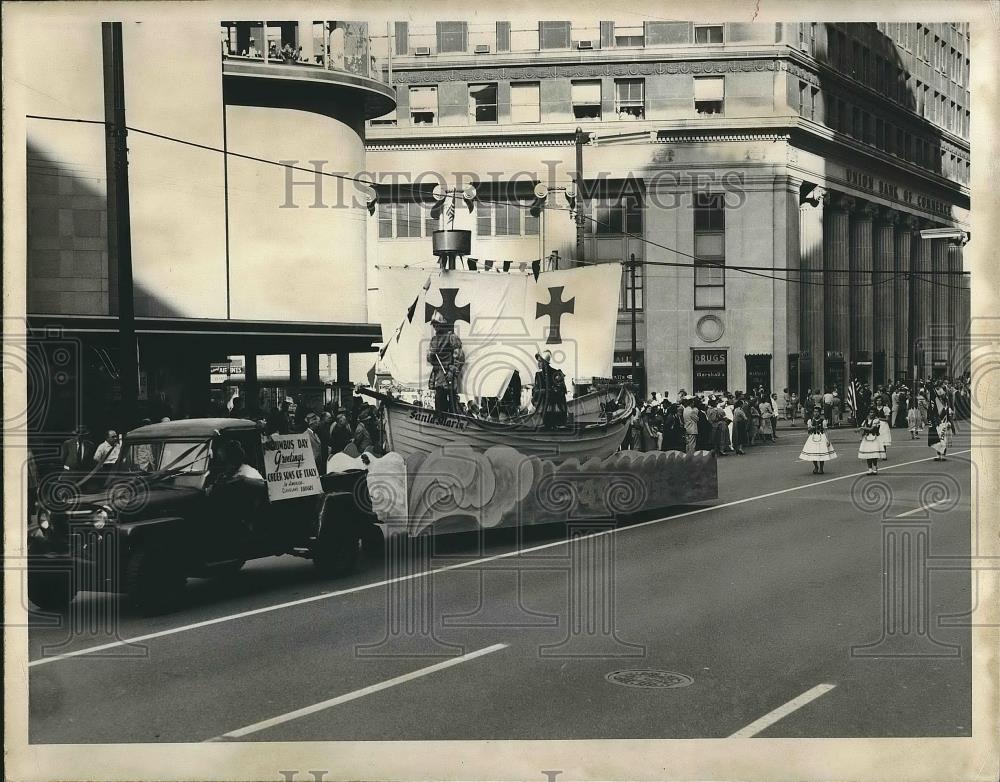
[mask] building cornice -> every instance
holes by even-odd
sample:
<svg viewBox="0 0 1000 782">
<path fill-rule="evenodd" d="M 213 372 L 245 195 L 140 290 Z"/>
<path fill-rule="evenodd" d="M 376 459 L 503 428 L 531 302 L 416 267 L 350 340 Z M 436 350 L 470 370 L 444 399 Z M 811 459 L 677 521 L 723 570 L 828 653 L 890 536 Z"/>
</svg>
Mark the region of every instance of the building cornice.
<svg viewBox="0 0 1000 782">
<path fill-rule="evenodd" d="M 474 79 L 490 81 L 560 78 L 586 78 L 642 76 L 665 74 L 702 74 L 777 71 L 782 69 L 779 52 L 774 51 L 772 56 L 763 59 L 760 53 L 747 53 L 742 57 L 727 52 L 724 57 L 707 57 L 703 54 L 696 59 L 665 58 L 662 52 L 649 59 L 614 62 L 548 62 L 532 64 L 488 65 L 480 62 L 453 66 L 393 71 L 393 84 L 436 84 L 452 81 L 468 81 L 468 70 L 475 70 Z"/>
</svg>

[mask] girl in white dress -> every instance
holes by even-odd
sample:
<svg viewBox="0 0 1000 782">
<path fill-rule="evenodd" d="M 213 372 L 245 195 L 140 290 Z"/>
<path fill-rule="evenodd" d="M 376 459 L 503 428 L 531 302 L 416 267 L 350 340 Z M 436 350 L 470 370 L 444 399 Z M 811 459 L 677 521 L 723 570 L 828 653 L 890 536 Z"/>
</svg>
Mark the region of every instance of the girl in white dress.
<svg viewBox="0 0 1000 782">
<path fill-rule="evenodd" d="M 885 451 L 879 438 L 879 422 L 874 409 L 870 409 L 867 417 L 860 427 L 862 436 L 858 452 L 858 458 L 867 462 L 867 474 L 877 474 L 877 466 L 879 459 L 884 457 Z"/>
<path fill-rule="evenodd" d="M 811 461 L 814 465 L 813 474 L 824 474 L 823 466 L 825 461 L 836 459 L 837 455 L 825 432 L 825 427 L 821 408 L 815 407 L 812 418 L 807 425 L 808 431 L 806 439 L 798 459 L 805 461 Z"/>
<path fill-rule="evenodd" d="M 936 452 L 934 459 L 936 461 L 943 461 L 947 450 L 950 446 L 955 429 L 952 419 L 951 411 L 946 404 L 938 417 L 936 427 L 933 421 L 929 425 L 929 443 Z M 936 438 L 932 436 L 936 433 Z"/>
<path fill-rule="evenodd" d="M 887 419 L 888 415 L 887 408 L 883 407 L 879 412 L 878 431 L 878 438 L 883 448 L 882 460 L 887 462 L 888 456 L 888 450 L 892 442 L 891 428 Z"/>
</svg>

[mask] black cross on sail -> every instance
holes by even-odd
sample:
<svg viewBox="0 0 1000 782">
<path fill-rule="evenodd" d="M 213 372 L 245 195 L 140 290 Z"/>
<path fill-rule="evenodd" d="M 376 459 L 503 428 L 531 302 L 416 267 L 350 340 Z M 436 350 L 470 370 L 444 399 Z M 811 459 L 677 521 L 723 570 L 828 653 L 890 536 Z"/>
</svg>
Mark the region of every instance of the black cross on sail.
<svg viewBox="0 0 1000 782">
<path fill-rule="evenodd" d="M 536 303 L 536 319 L 546 316 L 550 317 L 550 325 L 547 335 L 546 344 L 561 344 L 561 318 L 563 314 L 570 314 L 574 313 L 576 299 L 573 297 L 566 301 L 561 300 L 564 286 L 556 286 L 548 288 L 550 299 L 549 304 Z"/>
<path fill-rule="evenodd" d="M 440 312 L 446 324 L 453 327 L 457 321 L 464 321 L 471 325 L 471 305 L 457 306 L 456 299 L 459 292 L 459 288 L 440 288 L 442 302 L 438 307 L 429 303 L 425 303 L 425 322 L 430 322 L 436 310 Z"/>
</svg>

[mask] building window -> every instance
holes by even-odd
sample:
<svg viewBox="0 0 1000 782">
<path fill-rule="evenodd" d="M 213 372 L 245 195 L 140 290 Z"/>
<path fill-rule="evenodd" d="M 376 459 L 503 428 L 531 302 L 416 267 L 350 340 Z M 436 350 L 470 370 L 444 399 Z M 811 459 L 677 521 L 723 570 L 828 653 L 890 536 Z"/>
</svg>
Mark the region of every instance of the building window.
<svg viewBox="0 0 1000 782">
<path fill-rule="evenodd" d="M 615 110 L 619 120 L 633 120 L 645 118 L 644 96 L 644 79 L 620 79 L 615 81 Z"/>
<path fill-rule="evenodd" d="M 468 48 L 468 27 L 466 22 L 436 22 L 437 53 L 465 53 Z"/>
<path fill-rule="evenodd" d="M 410 86 L 409 91 L 409 102 L 410 120 L 412 125 L 432 126 L 437 124 L 438 104 L 437 86 Z"/>
<path fill-rule="evenodd" d="M 642 26 L 636 26 L 634 27 L 616 27 L 614 31 L 614 43 L 615 47 L 644 47 L 644 30 Z"/>
<path fill-rule="evenodd" d="M 626 265 L 623 269 L 619 308 L 623 310 L 631 311 L 632 305 L 632 276 L 629 269 Z M 635 269 L 635 307 L 637 311 L 643 310 L 643 275 L 644 267 L 642 263 L 637 261 Z"/>
<path fill-rule="evenodd" d="M 694 309 L 725 309 L 725 215 L 724 194 L 699 192 L 695 194 L 694 211 L 694 300 Z"/>
<path fill-rule="evenodd" d="M 504 237 L 537 236 L 539 232 L 539 217 L 531 215 L 529 210 L 516 203 L 487 203 L 480 201 L 476 203 L 477 211 L 477 236 L 482 237 Z"/>
<path fill-rule="evenodd" d="M 722 114 L 724 106 L 724 89 L 725 77 L 720 76 L 694 77 L 695 112 L 700 115 Z"/>
<path fill-rule="evenodd" d="M 378 205 L 378 239 L 399 239 L 431 237 L 433 231 L 438 229 L 439 224 L 438 219 L 431 216 L 430 208 L 418 202 L 388 203 L 380 201 Z"/>
<path fill-rule="evenodd" d="M 538 82 L 528 83 L 511 83 L 511 123 L 540 123 L 540 86 Z"/>
<path fill-rule="evenodd" d="M 724 42 L 723 37 L 723 25 L 695 25 L 694 30 L 694 39 L 696 44 L 721 44 Z"/>
<path fill-rule="evenodd" d="M 539 49 L 569 49 L 571 46 L 571 22 L 567 21 L 541 21 L 538 23 Z"/>
<path fill-rule="evenodd" d="M 587 81 L 574 81 L 571 86 L 573 110 L 575 119 L 582 120 L 600 120 L 602 115 L 601 105 L 602 93 L 601 80 L 589 80 Z"/>
<path fill-rule="evenodd" d="M 862 113 L 859 107 L 852 107 L 852 134 L 856 139 L 861 140 L 864 138 Z"/>
<path fill-rule="evenodd" d="M 597 236 L 620 236 L 624 234 L 641 237 L 643 230 L 643 206 L 637 197 L 627 197 L 616 199 L 595 199 L 591 204 L 593 211 L 593 221 L 587 221 L 586 231 Z"/>
<path fill-rule="evenodd" d="M 495 124 L 497 120 L 497 84 L 493 83 L 486 84 L 469 84 L 469 115 L 471 122 L 479 124 Z"/>
</svg>

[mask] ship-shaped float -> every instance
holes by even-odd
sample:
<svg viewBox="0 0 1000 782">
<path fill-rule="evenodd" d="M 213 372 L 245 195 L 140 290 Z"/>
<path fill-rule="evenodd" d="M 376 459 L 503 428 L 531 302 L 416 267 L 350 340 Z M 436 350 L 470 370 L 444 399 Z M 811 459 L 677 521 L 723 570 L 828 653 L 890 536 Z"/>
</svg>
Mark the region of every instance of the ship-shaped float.
<svg viewBox="0 0 1000 782">
<path fill-rule="evenodd" d="M 465 358 L 457 391 L 468 407 L 461 412 L 441 411 L 408 402 L 375 389 L 359 389 L 377 403 L 387 456 L 371 461 L 369 486 L 386 504 L 378 515 L 416 534 L 430 527 L 452 529 L 550 522 L 578 518 L 611 518 L 645 509 L 716 498 L 717 492 L 715 461 L 711 454 L 643 453 L 621 450 L 636 410 L 635 389 L 611 379 L 622 270 L 621 262 L 542 269 L 542 263 L 517 264 L 469 261 L 469 232 L 452 230 L 435 232 L 435 266 L 379 267 L 377 305 L 384 338 L 378 361 L 380 373 L 409 388 L 426 388 L 431 374 L 428 351 L 436 318 L 460 338 Z M 564 376 L 573 396 L 567 400 L 565 420 L 554 426 L 509 388 L 531 388 L 541 356 Z"/>
</svg>

